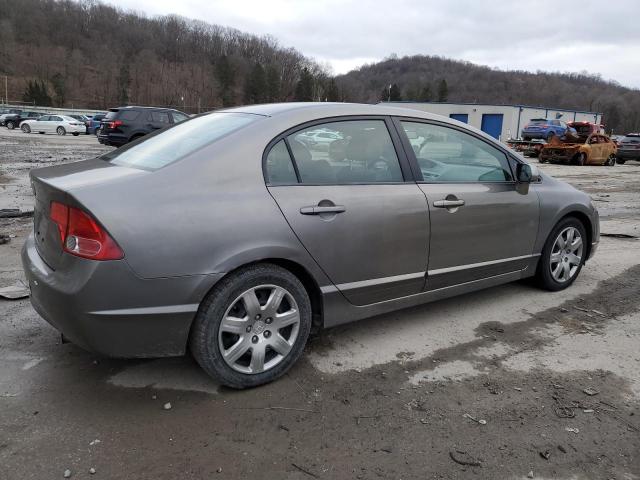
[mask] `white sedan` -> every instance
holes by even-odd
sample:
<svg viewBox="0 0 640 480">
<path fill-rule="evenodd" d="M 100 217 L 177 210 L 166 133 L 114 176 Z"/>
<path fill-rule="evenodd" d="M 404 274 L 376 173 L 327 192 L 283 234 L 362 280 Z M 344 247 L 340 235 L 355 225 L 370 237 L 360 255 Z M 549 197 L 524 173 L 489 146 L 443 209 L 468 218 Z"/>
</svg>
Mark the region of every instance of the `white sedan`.
<svg viewBox="0 0 640 480">
<path fill-rule="evenodd" d="M 69 132 L 75 136 L 86 132 L 86 128 L 85 124 L 71 117 L 62 115 L 44 115 L 37 119 L 23 121 L 20 126 L 21 130 L 25 133 L 56 133 L 59 135 L 65 135 Z"/>
</svg>

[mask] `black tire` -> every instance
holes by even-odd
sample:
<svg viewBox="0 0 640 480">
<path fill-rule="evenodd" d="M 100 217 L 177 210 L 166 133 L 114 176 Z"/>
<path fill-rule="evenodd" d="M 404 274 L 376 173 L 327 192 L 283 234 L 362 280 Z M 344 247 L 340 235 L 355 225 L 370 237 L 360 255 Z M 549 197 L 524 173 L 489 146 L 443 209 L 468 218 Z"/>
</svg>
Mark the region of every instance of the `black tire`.
<svg viewBox="0 0 640 480">
<path fill-rule="evenodd" d="M 615 166 L 616 162 L 616 158 L 615 155 L 611 154 L 605 163 L 606 166 Z"/>
<path fill-rule="evenodd" d="M 621 165 L 625 164 L 626 160 L 625 159 L 617 158 L 616 161 L 616 163 Z"/>
<path fill-rule="evenodd" d="M 136 134 L 131 137 L 130 138 L 127 143 L 133 142 L 145 136 L 144 134 Z"/>
<path fill-rule="evenodd" d="M 308 293 L 297 277 L 287 270 L 272 264 L 265 263 L 253 265 L 239 270 L 220 281 L 202 302 L 194 320 L 190 335 L 190 349 L 194 358 L 207 374 L 224 385 L 232 388 L 241 389 L 254 387 L 271 382 L 284 374 L 300 357 L 308 338 L 312 322 L 312 313 Z M 221 322 L 228 309 L 233 306 L 243 293 L 250 289 L 262 285 L 274 285 L 285 289 L 293 298 L 297 304 L 299 316 L 298 333 L 290 350 L 276 365 L 261 373 L 244 373 L 237 371 L 228 364 L 224 358 L 218 341 Z"/>
<path fill-rule="evenodd" d="M 587 250 L 587 236 L 584 224 L 576 218 L 570 216 L 563 219 L 556 225 L 549 235 L 545 243 L 538 265 L 536 273 L 536 283 L 542 288 L 551 291 L 558 291 L 568 288 L 575 280 L 579 275 L 586 260 Z M 560 233 L 568 227 L 574 227 L 579 231 L 583 242 L 582 256 L 581 261 L 575 274 L 565 282 L 559 282 L 552 276 L 551 269 L 551 253 L 556 240 Z"/>
<path fill-rule="evenodd" d="M 73 132 L 72 135 L 75 136 L 79 136 L 79 133 L 77 132 Z"/>
<path fill-rule="evenodd" d="M 538 156 L 539 163 L 543 163 L 543 164 L 547 162 L 547 160 L 543 158 L 540 156 L 539 158 Z"/>
<path fill-rule="evenodd" d="M 13 130 L 15 127 L 16 126 L 14 121 L 8 121 L 6 122 L 6 126 L 9 130 Z"/>
<path fill-rule="evenodd" d="M 57 126 L 56 133 L 61 136 L 62 136 L 66 135 L 66 131 L 63 126 L 59 126 L 58 128 Z"/>
<path fill-rule="evenodd" d="M 573 164 L 580 166 L 584 166 L 586 162 L 586 155 L 583 153 L 578 153 L 574 158 Z"/>
<path fill-rule="evenodd" d="M 549 132 L 546 137 L 547 142 L 548 141 L 550 141 L 555 137 L 555 133 L 553 132 Z"/>
<path fill-rule="evenodd" d="M 27 124 L 23 124 L 21 127 L 22 132 L 27 133 L 31 133 L 31 130 L 29 125 Z"/>
</svg>

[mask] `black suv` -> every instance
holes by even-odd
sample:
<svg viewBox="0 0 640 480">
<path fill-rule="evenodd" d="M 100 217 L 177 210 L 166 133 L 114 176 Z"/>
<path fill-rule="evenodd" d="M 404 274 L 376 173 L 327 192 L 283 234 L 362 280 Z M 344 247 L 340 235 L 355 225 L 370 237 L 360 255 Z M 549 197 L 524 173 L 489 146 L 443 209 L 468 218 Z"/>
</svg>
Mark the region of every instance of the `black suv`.
<svg viewBox="0 0 640 480">
<path fill-rule="evenodd" d="M 101 144 L 113 146 L 120 146 L 137 139 L 156 130 L 167 127 L 185 120 L 189 118 L 187 114 L 173 109 L 149 107 L 127 106 L 128 107 L 111 108 L 106 115 L 101 121 L 100 129 L 98 133 L 98 139 Z"/>
<path fill-rule="evenodd" d="M 624 164 L 628 160 L 640 161 L 640 133 L 628 133 L 619 143 L 616 156 L 618 164 Z"/>
<path fill-rule="evenodd" d="M 43 114 L 39 112 L 27 111 L 21 111 L 23 112 L 5 116 L 3 122 L 6 127 L 11 130 L 17 127 L 25 120 L 29 120 L 36 119 L 43 115 Z"/>
</svg>

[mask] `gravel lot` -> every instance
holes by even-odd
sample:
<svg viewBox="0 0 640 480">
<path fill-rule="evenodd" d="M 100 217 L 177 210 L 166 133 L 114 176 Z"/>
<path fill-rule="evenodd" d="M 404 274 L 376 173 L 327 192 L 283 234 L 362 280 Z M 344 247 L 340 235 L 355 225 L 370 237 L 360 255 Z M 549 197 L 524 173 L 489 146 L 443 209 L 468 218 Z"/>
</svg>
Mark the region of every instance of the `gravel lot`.
<svg viewBox="0 0 640 480">
<path fill-rule="evenodd" d="M 190 358 L 127 361 L 99 358 L 71 344 L 61 344 L 59 335 L 34 312 L 28 300 L 0 301 L 0 479 L 55 479 L 69 468 L 73 478 L 146 479 L 272 478 L 277 479 L 469 478 L 640 479 L 640 241 L 632 238 L 603 237 L 598 251 L 569 291 L 545 293 L 522 281 L 325 331 L 313 338 L 302 361 L 280 381 L 251 391 L 236 392 L 216 386 L 201 372 Z M 32 135 L 0 128 L 0 208 L 33 208 L 27 174 L 31 168 L 79 160 L 108 151 L 93 136 L 67 137 Z M 590 193 L 600 210 L 603 233 L 640 236 L 640 164 L 633 162 L 611 168 L 540 165 L 542 169 Z M 18 256 L 31 219 L 0 219 L 0 234 L 16 235 L 0 249 L 0 288 L 23 278 Z"/>
</svg>

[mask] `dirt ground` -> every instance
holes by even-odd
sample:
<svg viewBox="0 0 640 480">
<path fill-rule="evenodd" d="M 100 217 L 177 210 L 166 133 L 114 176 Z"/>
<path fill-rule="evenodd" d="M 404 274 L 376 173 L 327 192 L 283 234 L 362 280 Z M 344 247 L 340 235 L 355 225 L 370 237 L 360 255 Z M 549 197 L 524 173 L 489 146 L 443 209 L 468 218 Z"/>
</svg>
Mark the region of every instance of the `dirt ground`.
<svg viewBox="0 0 640 480">
<path fill-rule="evenodd" d="M 27 300 L 0 301 L 0 479 L 56 479 L 69 469 L 73 478 L 141 479 L 313 479 L 527 479 L 639 479 L 640 473 L 640 244 L 638 239 L 604 236 L 597 252 L 570 290 L 546 293 L 522 281 L 325 331 L 312 339 L 302 360 L 283 379 L 261 388 L 238 392 L 216 386 L 189 358 L 126 361 L 99 358 L 71 344 L 62 344 L 56 331 L 38 317 Z M 88 158 L 106 150 L 92 137 L 36 136 L 0 129 L 0 208 L 32 208 L 32 199 L 27 177 L 30 168 Z M 542 169 L 590 193 L 600 210 L 603 233 L 640 236 L 640 165 L 632 162 L 610 168 L 539 165 Z M 0 288 L 23 279 L 18 255 L 31 219 L 0 219 L 0 234 L 16 235 L 0 249 Z"/>
</svg>

